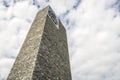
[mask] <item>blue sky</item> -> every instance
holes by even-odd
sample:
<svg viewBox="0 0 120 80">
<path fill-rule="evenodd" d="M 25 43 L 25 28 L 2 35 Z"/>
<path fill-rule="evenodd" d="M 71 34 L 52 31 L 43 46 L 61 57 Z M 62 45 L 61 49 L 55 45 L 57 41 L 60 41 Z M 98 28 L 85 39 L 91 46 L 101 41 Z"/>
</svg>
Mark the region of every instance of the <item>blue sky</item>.
<svg viewBox="0 0 120 80">
<path fill-rule="evenodd" d="M 50 5 L 61 20 L 65 26 L 66 27 L 68 40 L 69 48 L 70 59 L 72 75 L 73 80 L 120 80 L 120 62 L 119 64 L 120 58 L 120 6 L 120 1 L 118 0 L 66 0 L 0 0 L 0 80 L 5 80 L 14 62 L 22 44 L 29 29 L 32 23 L 37 12 L 44 7 L 48 5 Z"/>
</svg>

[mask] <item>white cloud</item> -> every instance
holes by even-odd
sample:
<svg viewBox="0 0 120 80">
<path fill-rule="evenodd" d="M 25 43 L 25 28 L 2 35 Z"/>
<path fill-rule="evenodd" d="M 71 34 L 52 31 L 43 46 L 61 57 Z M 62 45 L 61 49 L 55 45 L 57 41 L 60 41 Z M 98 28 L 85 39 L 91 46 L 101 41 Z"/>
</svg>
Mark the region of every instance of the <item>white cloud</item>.
<svg viewBox="0 0 120 80">
<path fill-rule="evenodd" d="M 11 63 L 12 65 L 14 61 L 14 59 L 10 58 L 1 58 L 0 61 L 0 80 L 3 80 L 8 74 L 10 70 L 11 66 L 12 67 Z"/>
<path fill-rule="evenodd" d="M 119 76 L 120 74 L 119 70 L 120 66 L 120 62 L 119 64 L 120 58 L 120 48 L 119 50 L 120 44 L 120 17 L 120 13 L 116 11 L 116 7 L 111 6 L 117 1 L 115 0 L 99 0 L 101 1 L 95 0 L 81 0 L 81 3 L 74 9 L 73 7 L 76 3 L 77 0 L 51 0 L 47 2 L 46 2 L 42 0 L 38 0 L 36 3 L 37 6 L 40 5 L 40 9 L 44 7 L 46 5 L 50 4 L 57 14 L 58 16 L 62 16 L 69 9 L 69 13 L 65 15 L 64 20 L 63 19 L 65 25 L 66 22 L 64 21 L 68 19 L 70 23 L 66 25 L 70 27 L 66 27 L 67 29 L 69 45 L 70 57 L 72 73 L 72 76 L 73 80 L 119 80 L 120 78 Z M 21 0 L 15 4 L 14 4 L 10 1 L 11 6 L 7 8 L 1 5 L 0 6 L 0 72 L 0 79 L 5 78 L 6 78 L 7 75 L 14 61 L 14 59 L 19 51 L 21 45 L 30 26 L 33 20 L 35 15 L 38 10 L 37 7 L 32 5 L 33 1 L 31 0 L 29 1 L 25 0 Z"/>
<path fill-rule="evenodd" d="M 111 79 L 115 80 L 119 80 L 120 78 L 120 77 L 116 75 L 119 75 L 120 73 L 115 71 L 115 66 L 120 67 L 119 62 L 120 55 L 119 48 L 118 48 L 120 44 L 119 40 L 120 38 L 118 37 L 120 28 L 119 26 L 120 24 L 120 19 L 119 14 L 116 13 L 114 9 L 115 8 L 108 7 L 113 4 L 113 0 L 110 0 L 108 3 L 108 0 L 103 0 L 99 1 L 93 0 L 89 1 L 87 0 L 83 0 L 78 9 L 76 10 L 71 11 L 71 13 L 66 17 L 72 21 L 75 21 L 76 25 L 72 25 L 72 26 L 69 31 L 68 29 L 69 44 L 71 56 L 71 66 L 73 75 L 73 79 L 77 80 L 81 79 L 82 80 L 111 80 Z M 116 16 L 116 17 L 113 16 L 117 15 Z"/>
</svg>

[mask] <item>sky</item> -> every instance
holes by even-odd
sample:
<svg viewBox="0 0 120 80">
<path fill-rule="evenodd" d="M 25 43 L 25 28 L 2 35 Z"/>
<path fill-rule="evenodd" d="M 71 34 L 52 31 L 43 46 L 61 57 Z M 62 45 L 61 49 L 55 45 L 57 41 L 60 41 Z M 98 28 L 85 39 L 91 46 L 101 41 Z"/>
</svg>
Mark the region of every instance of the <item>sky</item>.
<svg viewBox="0 0 120 80">
<path fill-rule="evenodd" d="M 35 17 L 37 12 L 43 8 L 48 5 L 50 5 L 58 17 L 62 22 L 64 24 L 67 31 L 68 44 L 69 50 L 70 63 L 72 76 L 72 80 L 120 80 L 120 27 L 120 0 L 0 0 L 0 80 L 6 80 L 7 77 L 18 54 L 23 42 L 30 27 Z"/>
</svg>

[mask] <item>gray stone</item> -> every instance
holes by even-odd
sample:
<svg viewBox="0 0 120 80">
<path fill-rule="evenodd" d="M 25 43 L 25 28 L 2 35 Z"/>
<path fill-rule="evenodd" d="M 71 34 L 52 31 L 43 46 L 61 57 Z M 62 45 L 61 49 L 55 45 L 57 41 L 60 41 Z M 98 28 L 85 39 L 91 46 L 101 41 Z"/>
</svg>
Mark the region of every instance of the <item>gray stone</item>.
<svg viewBox="0 0 120 80">
<path fill-rule="evenodd" d="M 64 27 L 60 21 L 56 16 L 50 7 L 49 6 L 39 11 L 29 31 L 23 44 L 19 53 L 8 77 L 7 80 L 72 80 L 71 77 L 70 65 L 69 60 L 68 47 L 67 42 L 66 31 Z"/>
</svg>

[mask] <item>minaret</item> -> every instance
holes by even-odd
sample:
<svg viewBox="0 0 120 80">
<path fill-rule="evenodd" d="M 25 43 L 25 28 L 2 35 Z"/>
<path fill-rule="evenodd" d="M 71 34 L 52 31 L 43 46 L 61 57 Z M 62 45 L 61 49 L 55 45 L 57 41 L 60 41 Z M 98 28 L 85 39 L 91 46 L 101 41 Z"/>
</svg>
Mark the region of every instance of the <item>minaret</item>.
<svg viewBox="0 0 120 80">
<path fill-rule="evenodd" d="M 70 65 L 69 60 L 68 47 L 67 42 L 66 31 L 64 27 L 53 11 L 50 7 L 51 6 L 47 6 L 47 7 L 38 12 L 37 16 L 36 16 L 30 29 L 23 44 L 19 53 L 9 75 L 8 76 L 7 80 L 72 80 L 71 77 Z"/>
</svg>

